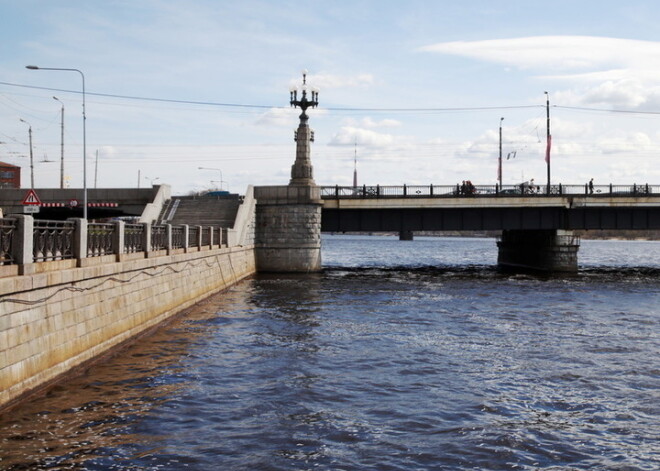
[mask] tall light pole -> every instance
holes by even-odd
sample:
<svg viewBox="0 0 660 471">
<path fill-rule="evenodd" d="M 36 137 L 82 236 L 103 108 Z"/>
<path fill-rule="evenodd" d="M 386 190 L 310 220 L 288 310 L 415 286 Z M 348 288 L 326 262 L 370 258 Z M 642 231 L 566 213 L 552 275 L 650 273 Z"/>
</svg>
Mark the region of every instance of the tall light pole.
<svg viewBox="0 0 660 471">
<path fill-rule="evenodd" d="M 31 189 L 34 189 L 34 173 L 33 156 L 32 133 L 32 129 L 31 124 L 21 118 L 19 118 L 21 122 L 26 123 L 29 127 L 29 147 L 30 163 L 30 167 Z"/>
<path fill-rule="evenodd" d="M 550 195 L 551 173 L 550 157 L 551 147 L 551 143 L 550 120 L 550 116 L 549 95 L 547 91 L 543 93 L 545 93 L 546 97 L 546 104 L 547 126 L 547 131 L 546 154 L 545 159 L 547 166 L 547 194 Z"/>
<path fill-rule="evenodd" d="M 40 67 L 33 65 L 29 65 L 25 68 L 32 70 L 42 70 L 65 71 L 70 71 L 79 73 L 82 80 L 82 106 L 83 128 L 83 201 L 83 218 L 87 219 L 88 200 L 87 199 L 87 182 L 86 159 L 86 125 L 85 102 L 85 78 L 83 72 L 78 69 L 72 68 L 54 68 Z"/>
<path fill-rule="evenodd" d="M 502 117 L 500 118 L 499 133 L 499 148 L 498 171 L 498 179 L 500 191 L 502 188 L 502 122 L 504 118 Z"/>
<path fill-rule="evenodd" d="M 61 157 L 60 180 L 60 188 L 63 189 L 64 187 L 64 105 L 62 101 L 55 96 L 52 98 L 57 101 L 61 104 Z"/>
<path fill-rule="evenodd" d="M 198 167 L 199 170 L 212 170 L 220 172 L 220 190 L 222 190 L 222 183 L 227 183 L 223 181 L 222 170 L 217 168 Z"/>
</svg>

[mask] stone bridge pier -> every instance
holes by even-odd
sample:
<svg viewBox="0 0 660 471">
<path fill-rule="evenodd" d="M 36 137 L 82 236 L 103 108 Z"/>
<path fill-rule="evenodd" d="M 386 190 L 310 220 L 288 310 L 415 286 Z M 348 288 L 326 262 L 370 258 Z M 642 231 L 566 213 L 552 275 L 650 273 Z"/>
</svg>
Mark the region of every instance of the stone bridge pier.
<svg viewBox="0 0 660 471">
<path fill-rule="evenodd" d="M 322 204 L 320 187 L 314 183 L 311 159 L 311 144 L 314 140 L 314 134 L 308 124 L 307 108 L 318 106 L 318 92 L 311 91 L 311 100 L 307 97 L 306 71 L 303 71 L 302 98 L 297 100 L 297 91 L 291 91 L 291 105 L 301 108 L 300 122 L 294 136 L 296 144 L 296 158 L 291 170 L 291 178 L 288 186 L 273 186 L 255 187 L 256 211 L 255 244 L 256 267 L 258 272 L 315 272 L 321 270 L 321 224 Z"/>
<path fill-rule="evenodd" d="M 563 272 L 567 273 L 576 272 L 578 267 L 577 256 L 579 245 L 579 239 L 572 231 L 560 230 L 502 230 L 501 239 L 497 242 L 498 250 L 498 266 L 503 269 L 518 270 L 528 270 L 548 272 Z"/>
</svg>

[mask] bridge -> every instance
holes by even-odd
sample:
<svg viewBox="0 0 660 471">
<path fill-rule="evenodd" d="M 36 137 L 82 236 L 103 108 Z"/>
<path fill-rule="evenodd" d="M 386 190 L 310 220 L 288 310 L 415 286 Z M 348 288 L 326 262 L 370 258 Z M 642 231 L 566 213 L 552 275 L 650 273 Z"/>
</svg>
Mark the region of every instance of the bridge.
<svg viewBox="0 0 660 471">
<path fill-rule="evenodd" d="M 582 185 L 559 185 L 548 188 L 544 186 L 529 187 L 524 185 L 498 186 L 472 186 L 469 191 L 459 186 L 407 185 L 400 186 L 320 187 L 323 204 L 322 232 L 391 232 L 408 233 L 418 231 L 550 230 L 597 230 L 660 229 L 660 186 L 641 184 L 595 186 L 591 189 Z"/>
</svg>

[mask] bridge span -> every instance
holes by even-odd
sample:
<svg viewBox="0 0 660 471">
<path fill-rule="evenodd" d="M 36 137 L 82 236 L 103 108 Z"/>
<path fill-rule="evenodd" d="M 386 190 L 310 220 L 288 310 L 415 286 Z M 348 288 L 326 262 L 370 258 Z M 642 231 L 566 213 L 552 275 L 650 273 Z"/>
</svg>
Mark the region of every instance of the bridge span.
<svg viewBox="0 0 660 471">
<path fill-rule="evenodd" d="M 411 240 L 415 231 L 500 231 L 498 265 L 504 268 L 524 268 L 556 272 L 576 272 L 579 240 L 573 230 L 660 230 L 660 187 L 646 184 L 612 185 L 593 187 L 578 185 L 557 185 L 552 187 L 524 185 L 506 187 L 490 186 L 397 186 L 321 187 L 322 213 L 321 232 L 398 232 L 402 240 Z"/>
<path fill-rule="evenodd" d="M 480 186 L 467 193 L 456 186 L 403 186 L 321 187 L 323 232 L 397 232 L 424 231 L 541 230 L 642 230 L 660 229 L 660 185 L 615 185 L 593 187 L 593 191 L 582 185 L 556 185 L 549 194 L 544 187 L 530 187 L 512 186 L 500 189 L 495 186 Z"/>
</svg>

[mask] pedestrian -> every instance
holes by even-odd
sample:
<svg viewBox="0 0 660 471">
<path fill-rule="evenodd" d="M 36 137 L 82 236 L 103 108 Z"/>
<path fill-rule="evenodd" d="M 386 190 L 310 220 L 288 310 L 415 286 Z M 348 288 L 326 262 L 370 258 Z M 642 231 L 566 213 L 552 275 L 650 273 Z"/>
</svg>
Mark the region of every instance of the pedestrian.
<svg viewBox="0 0 660 471">
<path fill-rule="evenodd" d="M 593 183 L 593 179 L 592 177 L 588 184 L 589 188 L 589 193 L 592 194 L 593 194 L 594 187 Z"/>
</svg>

